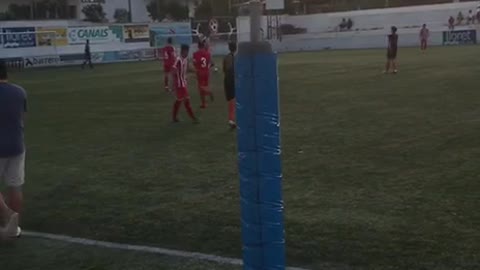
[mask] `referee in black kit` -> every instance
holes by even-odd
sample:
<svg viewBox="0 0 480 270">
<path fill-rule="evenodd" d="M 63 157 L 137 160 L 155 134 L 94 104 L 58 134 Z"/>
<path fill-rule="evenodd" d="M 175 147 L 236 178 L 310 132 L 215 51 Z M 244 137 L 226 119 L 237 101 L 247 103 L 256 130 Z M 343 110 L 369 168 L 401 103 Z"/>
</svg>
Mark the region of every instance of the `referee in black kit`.
<svg viewBox="0 0 480 270">
<path fill-rule="evenodd" d="M 87 40 L 85 45 L 84 56 L 84 61 L 82 65 L 82 69 L 84 69 L 86 64 L 88 63 L 89 66 L 92 70 L 93 68 L 93 63 L 92 65 L 91 55 L 90 44 L 89 40 Z"/>
<path fill-rule="evenodd" d="M 235 120 L 235 72 L 234 66 L 235 64 L 235 54 L 237 50 L 237 44 L 232 41 L 229 45 L 229 49 L 230 53 L 225 57 L 223 62 L 224 82 L 224 87 L 226 99 L 228 103 L 228 113 L 229 125 L 231 129 L 235 129 L 237 126 Z"/>
</svg>

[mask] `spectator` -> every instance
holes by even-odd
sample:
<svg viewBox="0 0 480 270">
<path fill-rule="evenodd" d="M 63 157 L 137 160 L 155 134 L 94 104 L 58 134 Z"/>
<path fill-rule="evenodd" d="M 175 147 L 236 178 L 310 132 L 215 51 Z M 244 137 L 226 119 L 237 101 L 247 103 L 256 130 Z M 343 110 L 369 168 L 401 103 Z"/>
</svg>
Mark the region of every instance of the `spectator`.
<svg viewBox="0 0 480 270">
<path fill-rule="evenodd" d="M 453 31 L 455 27 L 455 20 L 453 16 L 450 16 L 449 21 L 448 19 L 449 30 L 452 30 Z"/>
<path fill-rule="evenodd" d="M 474 15 L 472 10 L 469 10 L 469 12 L 467 18 L 467 24 L 469 25 L 473 23 L 474 23 Z"/>
<path fill-rule="evenodd" d="M 25 155 L 24 132 L 24 116 L 26 112 L 27 102 L 26 91 L 22 88 L 8 82 L 8 77 L 6 63 L 0 60 L 0 182 L 6 183 L 7 191 L 7 201 L 0 192 L 0 239 L 20 237 L 21 230 L 18 225 L 19 219 L 19 214 L 22 208 L 23 200 L 23 196 L 22 187 L 25 181 Z"/>
<path fill-rule="evenodd" d="M 342 21 L 339 26 L 340 30 L 341 31 L 345 30 L 347 27 L 347 21 L 344 17 L 342 20 Z"/>
<path fill-rule="evenodd" d="M 351 18 L 349 18 L 347 22 L 347 29 L 350 30 L 351 30 L 353 26 L 353 22 Z"/>
<path fill-rule="evenodd" d="M 457 16 L 457 25 L 459 25 L 463 24 L 464 18 L 465 20 L 463 13 L 460 11 Z"/>
<path fill-rule="evenodd" d="M 479 5 L 476 10 L 476 22 L 479 23 L 480 23 L 480 5 Z"/>
</svg>

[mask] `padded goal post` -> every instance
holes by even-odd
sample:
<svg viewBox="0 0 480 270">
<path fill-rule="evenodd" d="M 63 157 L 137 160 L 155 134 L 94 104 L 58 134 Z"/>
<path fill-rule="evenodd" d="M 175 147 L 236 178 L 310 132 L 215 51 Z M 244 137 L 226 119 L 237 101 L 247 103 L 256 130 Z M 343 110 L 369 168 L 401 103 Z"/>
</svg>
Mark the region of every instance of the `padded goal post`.
<svg viewBox="0 0 480 270">
<path fill-rule="evenodd" d="M 242 240 L 243 246 L 243 261 L 245 270 L 284 270 L 286 266 L 285 249 L 284 209 L 282 194 L 282 169 L 281 154 L 278 70 L 277 56 L 273 51 L 270 43 L 262 41 L 261 18 L 263 3 L 253 0 L 250 4 L 250 42 L 240 43 L 235 65 L 235 84 L 237 102 L 238 146 L 238 156 L 240 180 Z"/>
</svg>

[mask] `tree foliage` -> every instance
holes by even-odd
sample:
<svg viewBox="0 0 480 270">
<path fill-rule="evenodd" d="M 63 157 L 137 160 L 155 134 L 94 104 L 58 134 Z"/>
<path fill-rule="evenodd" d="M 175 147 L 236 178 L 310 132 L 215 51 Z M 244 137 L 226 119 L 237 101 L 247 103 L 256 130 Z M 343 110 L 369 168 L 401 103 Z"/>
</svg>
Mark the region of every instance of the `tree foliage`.
<svg viewBox="0 0 480 270">
<path fill-rule="evenodd" d="M 195 18 L 198 19 L 210 19 L 213 15 L 213 9 L 211 1 L 203 1 L 196 7 L 195 14 Z"/>
<path fill-rule="evenodd" d="M 35 13 L 33 17 L 43 19 L 67 19 L 68 0 L 43 0 L 41 1 L 36 1 L 34 5 L 35 7 Z"/>
<path fill-rule="evenodd" d="M 100 4 L 91 4 L 83 7 L 82 11 L 85 16 L 85 21 L 96 22 L 104 22 L 106 19 L 106 14 L 103 9 L 103 6 Z"/>
<path fill-rule="evenodd" d="M 130 22 L 130 14 L 128 10 L 124 9 L 116 9 L 114 14 L 114 18 L 116 23 L 125 23 Z"/>
<path fill-rule="evenodd" d="M 12 19 L 17 20 L 25 20 L 30 19 L 31 15 L 31 10 L 29 5 L 9 4 L 8 9 L 5 13 L 6 15 L 4 16 L 8 16 Z"/>
<path fill-rule="evenodd" d="M 16 19 L 14 15 L 14 13 L 13 15 L 10 11 L 6 11 L 4 12 L 0 12 L 0 21 L 16 20 L 14 19 Z"/>
<path fill-rule="evenodd" d="M 174 20 L 183 20 L 188 19 L 188 7 L 174 0 L 150 0 L 150 2 L 147 6 L 147 10 L 151 19 L 157 21 L 161 21 L 166 18 L 170 18 Z"/>
</svg>

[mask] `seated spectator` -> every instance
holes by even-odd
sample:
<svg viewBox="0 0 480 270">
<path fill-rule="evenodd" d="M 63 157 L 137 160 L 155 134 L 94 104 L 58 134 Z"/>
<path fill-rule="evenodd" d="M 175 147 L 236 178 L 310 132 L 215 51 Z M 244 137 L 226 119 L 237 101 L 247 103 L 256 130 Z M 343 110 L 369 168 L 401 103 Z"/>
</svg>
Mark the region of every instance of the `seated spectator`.
<svg viewBox="0 0 480 270">
<path fill-rule="evenodd" d="M 342 20 L 342 21 L 339 26 L 341 32 L 342 31 L 344 30 L 347 29 L 347 21 L 344 17 Z"/>
<path fill-rule="evenodd" d="M 469 10 L 469 12 L 467 16 L 467 24 L 469 25 L 474 23 L 474 15 L 472 10 Z"/>
<path fill-rule="evenodd" d="M 349 18 L 347 22 L 347 29 L 350 30 L 351 30 L 353 26 L 353 22 L 351 18 Z"/>
<path fill-rule="evenodd" d="M 450 16 L 449 21 L 448 19 L 449 30 L 454 30 L 455 26 L 455 20 L 453 16 Z"/>
<path fill-rule="evenodd" d="M 459 25 L 463 24 L 464 18 L 465 20 L 463 13 L 460 11 L 457 16 L 457 25 Z"/>
<path fill-rule="evenodd" d="M 476 13 L 476 22 L 479 23 L 480 23 L 480 4 L 477 8 Z"/>
</svg>

